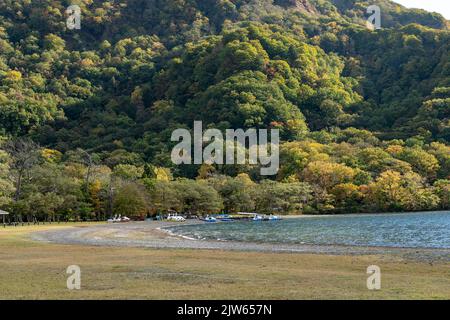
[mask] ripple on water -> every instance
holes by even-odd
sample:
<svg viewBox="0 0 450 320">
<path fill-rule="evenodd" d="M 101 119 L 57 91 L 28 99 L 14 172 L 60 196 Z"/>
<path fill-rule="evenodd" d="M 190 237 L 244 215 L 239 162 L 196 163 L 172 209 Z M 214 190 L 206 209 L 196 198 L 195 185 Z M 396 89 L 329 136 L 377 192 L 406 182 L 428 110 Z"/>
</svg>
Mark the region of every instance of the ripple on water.
<svg viewBox="0 0 450 320">
<path fill-rule="evenodd" d="M 195 239 L 202 240 L 240 241 L 247 242 L 297 244 L 330 245 L 374 246 L 387 247 L 426 248 L 450 248 L 450 211 L 443 211 L 439 212 L 429 212 L 390 214 L 351 215 L 304 217 L 297 219 L 287 219 L 275 222 L 256 222 L 210 223 L 170 227 L 170 231 L 176 234 Z"/>
</svg>

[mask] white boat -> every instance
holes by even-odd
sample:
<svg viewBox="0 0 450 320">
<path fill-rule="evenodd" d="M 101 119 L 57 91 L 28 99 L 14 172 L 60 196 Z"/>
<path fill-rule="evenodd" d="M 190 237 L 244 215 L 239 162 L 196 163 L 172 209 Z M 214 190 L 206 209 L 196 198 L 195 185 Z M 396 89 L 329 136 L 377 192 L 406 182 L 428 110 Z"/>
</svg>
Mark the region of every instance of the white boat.
<svg viewBox="0 0 450 320">
<path fill-rule="evenodd" d="M 125 216 L 123 217 L 120 215 L 116 215 L 112 218 L 107 220 L 108 223 L 115 223 L 126 222 L 130 222 L 131 220 L 131 219 Z"/>
<path fill-rule="evenodd" d="M 203 219 L 203 221 L 208 222 L 210 223 L 217 222 L 217 219 L 213 217 L 209 216 L 207 216 L 207 217 Z"/>
<path fill-rule="evenodd" d="M 187 220 L 183 217 L 177 214 L 169 214 L 167 218 L 168 221 L 179 222 L 183 222 Z"/>
<path fill-rule="evenodd" d="M 270 215 L 268 218 L 269 221 L 277 221 L 282 219 L 278 216 L 274 215 Z"/>
<path fill-rule="evenodd" d="M 263 221 L 264 219 L 264 217 L 260 215 L 255 215 L 252 219 L 252 221 Z"/>
</svg>

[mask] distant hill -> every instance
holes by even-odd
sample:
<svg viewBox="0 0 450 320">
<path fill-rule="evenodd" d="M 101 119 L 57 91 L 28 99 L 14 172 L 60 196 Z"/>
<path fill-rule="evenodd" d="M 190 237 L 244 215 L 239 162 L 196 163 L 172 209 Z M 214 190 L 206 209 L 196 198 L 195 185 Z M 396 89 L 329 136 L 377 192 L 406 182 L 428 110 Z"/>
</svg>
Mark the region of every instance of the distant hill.
<svg viewBox="0 0 450 320">
<path fill-rule="evenodd" d="M 336 0 L 241 0 L 181 1 L 151 0 L 79 1 L 82 11 L 82 30 L 68 30 L 65 23 L 66 1 L 42 1 L 6 0 L 0 3 L 0 130 L 7 135 L 31 135 L 42 144 L 65 150 L 80 147 L 109 152 L 125 147 L 151 159 L 164 150 L 171 129 L 180 126 L 190 127 L 194 118 L 218 126 L 267 127 L 277 123 L 283 127 L 283 139 L 290 140 L 304 136 L 305 132 L 353 127 L 370 130 L 383 139 L 406 138 L 419 136 L 448 143 L 450 138 L 449 109 L 450 70 L 448 21 L 438 14 L 408 9 L 387 0 L 374 2 L 382 8 L 382 30 L 372 32 L 366 29 L 367 9 L 374 1 Z"/>
</svg>

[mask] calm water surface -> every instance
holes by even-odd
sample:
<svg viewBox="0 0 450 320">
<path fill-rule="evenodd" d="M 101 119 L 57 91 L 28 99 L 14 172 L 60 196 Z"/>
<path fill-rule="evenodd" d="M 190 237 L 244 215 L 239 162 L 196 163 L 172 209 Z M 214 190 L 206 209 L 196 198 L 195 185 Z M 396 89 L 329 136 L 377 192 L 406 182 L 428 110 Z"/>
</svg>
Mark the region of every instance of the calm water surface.
<svg viewBox="0 0 450 320">
<path fill-rule="evenodd" d="M 450 211 L 443 212 L 426 212 L 414 213 L 328 216 L 306 217 L 295 219 L 287 219 L 275 222 L 229 222 L 179 226 L 170 228 L 171 231 L 177 234 L 196 239 L 208 239 L 215 240 L 297 244 L 338 245 L 375 246 L 421 248 L 450 248 Z"/>
</svg>

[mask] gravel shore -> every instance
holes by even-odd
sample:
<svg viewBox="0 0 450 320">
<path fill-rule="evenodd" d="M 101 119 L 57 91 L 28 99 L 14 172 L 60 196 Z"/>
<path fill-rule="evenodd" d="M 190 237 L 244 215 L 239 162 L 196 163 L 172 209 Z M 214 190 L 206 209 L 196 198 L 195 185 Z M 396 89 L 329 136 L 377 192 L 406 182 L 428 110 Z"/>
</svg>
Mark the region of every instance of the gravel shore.
<svg viewBox="0 0 450 320">
<path fill-rule="evenodd" d="M 385 256 L 396 255 L 406 259 L 433 261 L 450 261 L 450 249 L 422 249 L 400 248 L 372 247 L 345 246 L 337 245 L 310 245 L 259 243 L 228 241 L 210 241 L 190 239 L 175 235 L 164 229 L 171 226 L 179 225 L 179 223 L 153 221 L 151 222 L 143 222 L 120 224 L 113 224 L 90 226 L 55 230 L 36 232 L 30 235 L 32 240 L 51 242 L 53 243 L 119 247 L 132 247 L 182 249 L 204 249 L 250 251 L 276 252 L 307 253 L 342 255 L 362 255 L 373 254 Z M 203 223 L 197 221 L 187 223 Z"/>
</svg>

